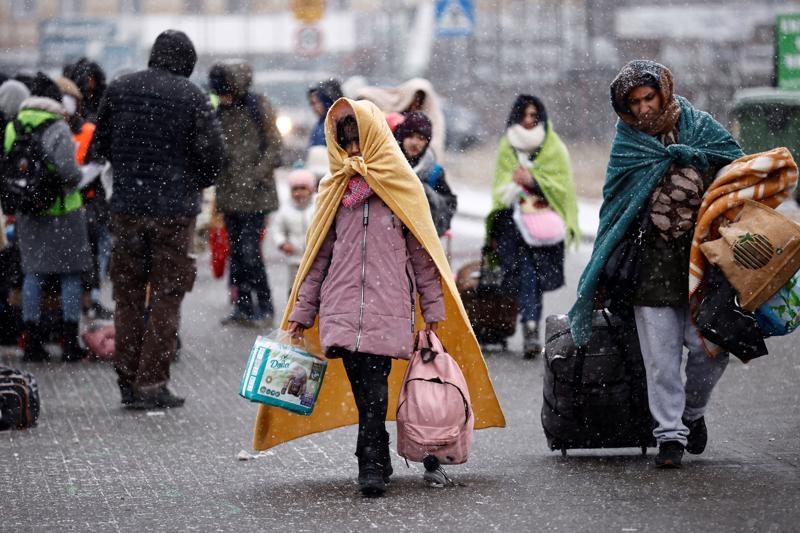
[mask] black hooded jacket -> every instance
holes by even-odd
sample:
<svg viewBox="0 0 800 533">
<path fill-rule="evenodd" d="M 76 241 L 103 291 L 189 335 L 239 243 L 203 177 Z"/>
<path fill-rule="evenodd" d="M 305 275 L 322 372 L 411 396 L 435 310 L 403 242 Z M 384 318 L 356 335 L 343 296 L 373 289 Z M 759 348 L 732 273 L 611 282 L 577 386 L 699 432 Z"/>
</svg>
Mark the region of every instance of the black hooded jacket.
<svg viewBox="0 0 800 533">
<path fill-rule="evenodd" d="M 121 77 L 110 84 L 101 102 L 92 149 L 112 163 L 114 188 L 111 200 L 111 212 L 140 216 L 194 216 L 199 212 L 200 190 L 213 184 L 223 165 L 224 149 L 220 126 L 207 95 L 188 79 L 194 67 L 197 57 L 192 43 L 183 32 L 168 30 L 158 36 L 152 48 L 148 69 Z"/>
</svg>

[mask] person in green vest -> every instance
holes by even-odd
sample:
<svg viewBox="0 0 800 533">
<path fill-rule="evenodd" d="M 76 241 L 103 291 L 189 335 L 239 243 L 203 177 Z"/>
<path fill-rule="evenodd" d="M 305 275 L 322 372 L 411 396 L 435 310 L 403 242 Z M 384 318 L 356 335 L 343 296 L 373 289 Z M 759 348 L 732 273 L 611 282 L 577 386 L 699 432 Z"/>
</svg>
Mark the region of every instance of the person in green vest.
<svg viewBox="0 0 800 533">
<path fill-rule="evenodd" d="M 16 121 L 26 131 L 43 128 L 42 146 L 63 185 L 63 195 L 57 199 L 51 207 L 42 212 L 33 214 L 18 214 L 16 220 L 24 279 L 22 294 L 22 311 L 26 337 L 24 358 L 33 361 L 48 360 L 50 355 L 43 347 L 43 333 L 40 326 L 42 293 L 47 278 L 54 275 L 60 277 L 63 321 L 63 360 L 68 362 L 82 359 L 87 354 L 78 343 L 78 327 L 81 311 L 81 275 L 91 268 L 91 255 L 80 193 L 77 188 L 81 174 L 76 162 L 72 133 L 64 119 L 61 91 L 54 81 L 41 72 L 32 81 L 31 96 L 22 102 Z M 4 151 L 9 154 L 19 133 L 15 128 L 15 123 L 11 122 L 5 128 Z"/>
</svg>

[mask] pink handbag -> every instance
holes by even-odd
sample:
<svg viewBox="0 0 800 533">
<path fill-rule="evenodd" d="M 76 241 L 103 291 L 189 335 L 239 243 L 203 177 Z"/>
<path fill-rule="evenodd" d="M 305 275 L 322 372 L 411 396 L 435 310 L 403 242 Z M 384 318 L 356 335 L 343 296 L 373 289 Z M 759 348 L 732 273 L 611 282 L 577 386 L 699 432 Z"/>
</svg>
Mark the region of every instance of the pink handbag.
<svg viewBox="0 0 800 533">
<path fill-rule="evenodd" d="M 409 460 L 421 462 L 428 456 L 435 456 L 441 464 L 460 464 L 466 462 L 470 451 L 474 426 L 474 420 L 468 387 L 460 368 L 454 359 L 446 353 L 440 341 L 434 332 L 422 330 L 417 333 L 414 352 L 407 368 L 400 391 L 396 418 L 397 426 L 397 450 L 399 455 Z"/>
<path fill-rule="evenodd" d="M 566 227 L 561 217 L 549 206 L 538 207 L 531 197 L 526 197 L 514 205 L 512 216 L 525 242 L 531 246 L 549 246 L 562 242 L 566 234 Z"/>
<path fill-rule="evenodd" d="M 113 358 L 115 347 L 115 328 L 113 324 L 109 324 L 89 329 L 84 332 L 81 337 L 88 350 L 96 357 L 103 360 L 109 360 Z"/>
</svg>

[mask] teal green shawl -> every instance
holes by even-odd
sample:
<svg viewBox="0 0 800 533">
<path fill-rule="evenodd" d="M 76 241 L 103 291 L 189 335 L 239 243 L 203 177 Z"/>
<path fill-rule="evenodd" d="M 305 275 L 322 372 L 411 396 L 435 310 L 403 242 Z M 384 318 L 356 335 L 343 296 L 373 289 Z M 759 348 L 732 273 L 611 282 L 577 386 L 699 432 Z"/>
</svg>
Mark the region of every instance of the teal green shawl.
<svg viewBox="0 0 800 533">
<path fill-rule="evenodd" d="M 572 335 L 576 345 L 585 345 L 590 339 L 595 294 L 602 269 L 609 256 L 626 233 L 629 226 L 639 212 L 645 207 L 652 192 L 673 162 L 683 166 L 693 166 L 702 172 L 718 169 L 744 154 L 729 132 L 707 113 L 696 109 L 683 97 L 675 96 L 680 105 L 681 111 L 678 126 L 678 143 L 665 147 L 657 137 L 646 134 L 618 119 L 605 181 L 598 231 L 591 257 L 579 281 L 576 302 L 569 313 Z"/>
<path fill-rule="evenodd" d="M 568 151 L 558 135 L 553 131 L 552 125 L 548 120 L 546 135 L 540 150 L 534 159 L 530 170 L 551 208 L 558 213 L 564 222 L 567 230 L 566 244 L 577 244 L 580 236 L 577 209 L 576 190 L 572 174 Z M 512 181 L 513 171 L 520 166 L 518 158 L 507 137 L 503 136 L 500 142 L 492 191 L 492 214 L 507 207 L 502 200 L 500 191 Z M 491 213 L 486 223 L 490 225 L 493 218 Z M 491 234 L 491 228 L 487 228 L 487 235 Z"/>
</svg>

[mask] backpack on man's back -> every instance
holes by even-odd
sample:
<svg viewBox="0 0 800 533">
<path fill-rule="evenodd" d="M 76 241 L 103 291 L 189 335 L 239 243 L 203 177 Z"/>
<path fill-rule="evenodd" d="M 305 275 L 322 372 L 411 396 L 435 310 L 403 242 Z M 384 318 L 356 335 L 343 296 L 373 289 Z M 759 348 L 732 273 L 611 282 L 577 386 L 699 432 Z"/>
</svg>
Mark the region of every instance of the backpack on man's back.
<svg viewBox="0 0 800 533">
<path fill-rule="evenodd" d="M 15 138 L 9 150 L 2 156 L 2 177 L 0 177 L 0 204 L 6 214 L 37 214 L 49 209 L 63 192 L 61 181 L 55 166 L 45 151 L 42 140 L 44 132 L 56 119 L 47 120 L 33 127 L 27 127 L 16 119 L 7 127 L 14 129 Z M 6 135 L 10 132 L 7 128 Z"/>
</svg>

